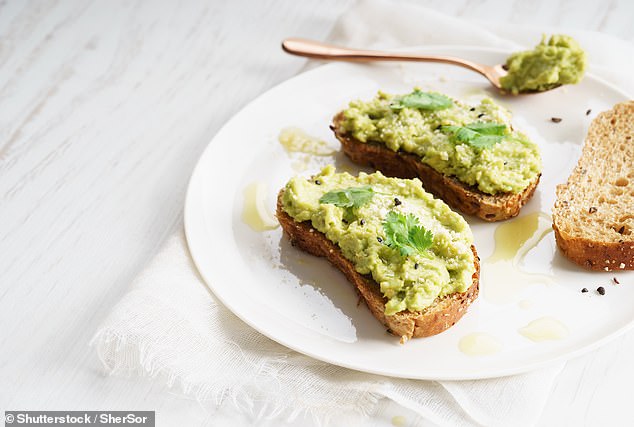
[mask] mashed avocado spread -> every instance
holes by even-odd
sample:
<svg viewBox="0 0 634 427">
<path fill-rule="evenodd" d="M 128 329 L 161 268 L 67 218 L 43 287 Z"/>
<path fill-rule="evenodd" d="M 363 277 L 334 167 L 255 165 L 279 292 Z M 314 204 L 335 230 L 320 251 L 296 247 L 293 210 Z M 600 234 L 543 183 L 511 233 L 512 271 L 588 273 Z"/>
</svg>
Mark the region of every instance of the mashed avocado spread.
<svg viewBox="0 0 634 427">
<path fill-rule="evenodd" d="M 423 190 L 418 179 L 410 180 L 384 177 L 380 172 L 370 174 L 360 173 L 357 178 L 347 173 L 335 173 L 334 166 L 327 166 L 319 174 L 309 178 L 293 177 L 286 185 L 282 201 L 283 210 L 298 222 L 308 221 L 341 249 L 344 257 L 353 262 L 358 273 L 372 276 L 387 299 L 385 314 L 391 315 L 404 310 L 416 311 L 427 308 L 437 297 L 468 290 L 472 283 L 472 276 L 475 271 L 472 249 L 473 236 L 467 222 L 443 202 Z"/>
<path fill-rule="evenodd" d="M 394 151 L 400 150 L 420 156 L 421 161 L 442 174 L 454 176 L 459 180 L 488 194 L 507 193 L 519 193 L 537 178 L 541 170 L 541 160 L 538 147 L 523 134 L 513 129 L 510 112 L 487 98 L 482 100 L 480 104 L 472 106 L 435 92 L 424 92 L 416 88 L 411 94 L 398 96 L 380 92 L 372 101 L 353 101 L 343 113 L 344 118 L 342 124 L 345 131 L 361 142 L 379 143 Z"/>
<path fill-rule="evenodd" d="M 544 91 L 563 84 L 575 84 L 581 81 L 587 64 L 586 54 L 573 38 L 563 35 L 553 35 L 547 41 L 545 34 L 541 41 L 533 50 L 514 53 L 506 60 L 506 67 L 508 74 L 500 79 L 502 88 L 514 94 L 530 91 Z"/>
</svg>

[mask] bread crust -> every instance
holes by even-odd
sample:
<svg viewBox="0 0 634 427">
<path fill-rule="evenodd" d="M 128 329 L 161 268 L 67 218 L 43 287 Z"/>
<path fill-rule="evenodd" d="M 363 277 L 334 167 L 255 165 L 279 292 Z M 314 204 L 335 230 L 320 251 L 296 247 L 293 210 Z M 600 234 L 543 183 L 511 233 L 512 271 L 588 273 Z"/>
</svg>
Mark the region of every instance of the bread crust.
<svg viewBox="0 0 634 427">
<path fill-rule="evenodd" d="M 582 266 L 587 269 L 598 271 L 629 270 L 634 270 L 634 242 L 598 242 L 591 239 L 571 236 L 562 231 L 558 226 L 555 220 L 553 226 L 556 242 L 559 248 L 566 257 L 577 264 Z"/>
<path fill-rule="evenodd" d="M 518 215 L 522 206 L 526 204 L 533 195 L 538 184 L 541 174 L 521 193 L 504 193 L 496 195 L 491 195 L 483 192 L 474 187 L 463 183 L 456 178 L 442 174 L 420 161 L 420 157 L 413 154 L 400 151 L 394 152 L 381 144 L 369 142 L 365 144 L 348 135 L 342 125 L 343 119 L 343 111 L 335 116 L 331 127 L 337 139 L 341 142 L 343 151 L 354 163 L 371 167 L 380 170 L 384 175 L 402 178 L 418 178 L 422 181 L 424 189 L 440 198 L 453 208 L 457 209 L 466 214 L 474 215 L 486 221 L 494 222 L 511 218 Z"/>
<path fill-rule="evenodd" d="M 329 262 L 339 269 L 354 286 L 358 294 L 375 317 L 388 328 L 388 332 L 401 338 L 403 342 L 412 338 L 432 336 L 444 331 L 455 324 L 466 312 L 468 306 L 478 297 L 480 266 L 475 247 L 471 247 L 474 254 L 474 262 L 476 270 L 472 277 L 473 281 L 471 286 L 464 292 L 437 298 L 430 306 L 421 311 L 414 312 L 404 311 L 388 316 L 384 313 L 387 300 L 380 291 L 379 285 L 368 275 L 361 275 L 356 271 L 353 263 L 344 257 L 339 247 L 326 238 L 324 234 L 313 228 L 309 221 L 297 222 L 284 211 L 282 207 L 283 189 L 278 195 L 276 215 L 285 233 L 293 245 L 313 255 L 327 258 Z"/>
</svg>

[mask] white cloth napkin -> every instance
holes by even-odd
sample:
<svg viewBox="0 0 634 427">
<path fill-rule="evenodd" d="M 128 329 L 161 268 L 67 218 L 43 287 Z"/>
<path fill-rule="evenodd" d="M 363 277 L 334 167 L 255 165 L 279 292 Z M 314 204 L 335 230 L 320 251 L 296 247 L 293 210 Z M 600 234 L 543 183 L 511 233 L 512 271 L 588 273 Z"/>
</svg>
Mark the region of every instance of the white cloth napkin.
<svg viewBox="0 0 634 427">
<path fill-rule="evenodd" d="M 104 366 L 112 374 L 134 374 L 163 377 L 169 386 L 181 386 L 184 392 L 211 406 L 228 401 L 256 421 L 278 417 L 291 420 L 300 415 L 309 414 L 319 425 L 336 419 L 335 425 L 349 425 L 355 415 L 372 415 L 380 398 L 388 398 L 417 413 L 425 420 L 436 425 L 461 426 L 484 425 L 489 426 L 532 425 L 540 414 L 561 365 L 533 373 L 508 378 L 476 381 L 438 382 L 395 379 L 358 372 L 324 363 L 292 351 L 270 340 L 246 325 L 215 299 L 198 275 L 187 248 L 184 233 L 180 231 L 168 241 L 166 245 L 134 283 L 130 292 L 118 303 L 93 340 Z"/>
<path fill-rule="evenodd" d="M 539 418 L 561 364 L 527 374 L 505 378 L 475 381 L 438 382 L 395 379 L 357 372 L 320 362 L 292 351 L 264 337 L 242 322 L 217 301 L 199 277 L 192 263 L 182 229 L 166 245 L 134 283 L 130 292 L 123 297 L 97 332 L 92 342 L 107 371 L 112 374 L 135 374 L 162 378 L 170 386 L 180 386 L 185 394 L 192 396 L 210 408 L 226 403 L 256 420 L 273 419 L 294 420 L 299 414 L 310 415 L 318 425 L 337 419 L 336 425 L 345 425 L 344 419 L 374 414 L 381 399 L 390 399 L 419 415 L 418 423 L 457 426 L 485 425 L 489 426 L 534 425 Z M 534 45 L 542 32 L 553 33 L 553 29 L 512 27 L 471 22 L 455 18 L 414 5 L 373 0 L 358 3 L 340 18 L 331 35 L 331 41 L 355 47 L 397 47 L 436 44 L 455 44 L 514 48 Z M 588 52 L 593 71 L 633 94 L 634 86 L 625 74 L 633 69 L 634 50 L 630 44 L 602 34 L 573 31 L 564 31 L 576 38 Z M 607 71 L 612 68 L 621 69 L 623 73 Z"/>
</svg>

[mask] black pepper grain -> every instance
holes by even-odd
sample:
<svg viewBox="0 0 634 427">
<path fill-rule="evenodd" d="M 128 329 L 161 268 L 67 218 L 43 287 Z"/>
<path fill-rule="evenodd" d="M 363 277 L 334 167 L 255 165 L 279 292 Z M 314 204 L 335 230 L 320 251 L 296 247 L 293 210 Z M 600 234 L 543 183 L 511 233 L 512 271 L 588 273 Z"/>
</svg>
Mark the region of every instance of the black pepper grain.
<svg viewBox="0 0 634 427">
<path fill-rule="evenodd" d="M 380 237 L 377 237 L 377 241 L 380 243 L 384 242 L 382 241 L 384 240 Z"/>
<path fill-rule="evenodd" d="M 581 292 L 583 293 L 587 293 L 588 291 L 588 289 L 584 287 L 585 288 L 582 288 Z"/>
<path fill-rule="evenodd" d="M 595 213 L 596 211 L 597 213 L 597 208 L 593 206 L 589 208 L 588 212 L 591 214 Z"/>
<path fill-rule="evenodd" d="M 398 198 L 394 198 L 395 207 L 396 206 L 398 206 L 402 204 L 402 203 Z"/>
<path fill-rule="evenodd" d="M 471 110 L 472 112 L 476 110 L 476 109 L 477 108 L 474 107 L 470 108 L 470 112 Z"/>
<path fill-rule="evenodd" d="M 556 117 L 551 117 L 551 121 L 555 123 L 560 123 L 562 120 L 562 118 Z"/>
<path fill-rule="evenodd" d="M 364 219 L 360 219 L 359 222 L 359 223 L 361 226 L 365 225 L 365 221 Z"/>
<path fill-rule="evenodd" d="M 485 114 L 486 113 L 480 113 L 480 115 L 479 113 L 477 117 L 479 118 L 482 118 Z"/>
<path fill-rule="evenodd" d="M 597 288 L 597 292 L 601 295 L 605 295 L 606 292 L 604 287 L 601 286 Z"/>
<path fill-rule="evenodd" d="M 586 111 L 586 116 L 588 116 L 591 112 L 593 110 L 589 109 Z"/>
<path fill-rule="evenodd" d="M 346 219 L 342 219 L 342 221 L 344 224 L 348 224 L 349 223 Z"/>
<path fill-rule="evenodd" d="M 419 265 L 420 264 L 416 263 L 414 265 L 414 269 L 418 269 Z"/>
<path fill-rule="evenodd" d="M 315 184 L 317 185 L 321 185 L 321 181 L 319 180 L 315 180 Z"/>
<path fill-rule="evenodd" d="M 612 279 L 615 285 L 616 283 L 616 285 L 620 284 L 620 283 L 616 277 L 612 277 L 614 278 Z"/>
</svg>

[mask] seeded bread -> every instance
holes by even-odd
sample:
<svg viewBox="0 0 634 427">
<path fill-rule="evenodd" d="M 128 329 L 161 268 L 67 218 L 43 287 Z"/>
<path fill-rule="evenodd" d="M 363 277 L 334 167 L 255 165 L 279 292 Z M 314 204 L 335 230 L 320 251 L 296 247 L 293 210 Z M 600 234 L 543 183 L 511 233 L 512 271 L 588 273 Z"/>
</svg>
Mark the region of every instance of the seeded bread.
<svg viewBox="0 0 634 427">
<path fill-rule="evenodd" d="M 325 235 L 312 227 L 310 221 L 297 222 L 283 210 L 282 204 L 283 189 L 278 196 L 276 215 L 285 233 L 293 245 L 313 255 L 327 258 L 329 262 L 339 269 L 355 287 L 358 294 L 376 318 L 388 328 L 388 332 L 401 338 L 402 343 L 414 337 L 424 337 L 438 334 L 452 326 L 464 315 L 468 306 L 477 298 L 479 290 L 479 260 L 475 249 L 472 245 L 476 270 L 473 276 L 473 283 L 465 292 L 452 294 L 435 300 L 433 304 L 421 311 L 414 312 L 408 311 L 402 311 L 390 316 L 385 315 L 385 304 L 387 300 L 380 291 L 379 285 L 368 275 L 361 275 L 356 271 L 353 263 L 344 257 L 337 245 L 327 239 Z"/>
<path fill-rule="evenodd" d="M 384 175 L 402 178 L 419 178 L 422 182 L 425 190 L 444 200 L 450 206 L 466 214 L 477 216 L 482 219 L 493 222 L 503 220 L 517 216 L 521 208 L 533 195 L 539 180 L 539 176 L 524 190 L 519 194 L 505 193 L 494 195 L 490 195 L 464 183 L 453 177 L 441 174 L 429 166 L 421 162 L 419 156 L 401 151 L 394 152 L 381 144 L 369 142 L 365 143 L 360 142 L 347 133 L 342 125 L 343 119 L 343 113 L 341 112 L 335 116 L 331 127 L 337 139 L 341 142 L 343 151 L 354 163 L 367 166 L 381 171 Z"/>
<path fill-rule="evenodd" d="M 558 185 L 556 191 L 556 200 L 553 210 L 553 226 L 557 244 L 565 256 L 574 262 L 590 270 L 634 270 L 634 100 L 615 105 L 612 110 L 599 114 L 591 123 L 582 153 L 577 165 L 565 184 Z"/>
</svg>

